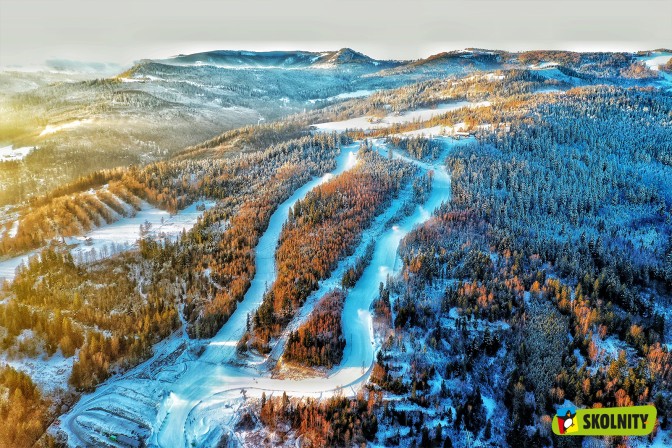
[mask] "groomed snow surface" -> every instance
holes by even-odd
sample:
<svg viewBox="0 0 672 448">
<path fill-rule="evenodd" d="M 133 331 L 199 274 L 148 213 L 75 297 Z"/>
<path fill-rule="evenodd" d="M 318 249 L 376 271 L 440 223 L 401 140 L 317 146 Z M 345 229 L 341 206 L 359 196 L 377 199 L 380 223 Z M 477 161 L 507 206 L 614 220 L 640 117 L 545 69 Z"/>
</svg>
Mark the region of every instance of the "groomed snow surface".
<svg viewBox="0 0 672 448">
<path fill-rule="evenodd" d="M 306 397 L 326 397 L 337 393 L 352 396 L 368 379 L 378 345 L 374 335 L 370 308 L 377 294 L 379 283 L 385 281 L 388 275 L 398 273 L 401 266 L 397 251 L 400 242 L 413 228 L 429 219 L 437 206 L 450 198 L 450 178 L 442 163 L 424 163 L 404 157 L 424 170 L 433 170 L 433 188 L 425 203 L 417 205 L 412 213 L 391 227 L 381 226 L 375 235 L 369 235 L 375 242 L 373 258 L 356 285 L 348 292 L 342 318 L 346 346 L 343 361 L 325 376 L 300 379 L 276 379 L 260 364 L 237 358 L 235 347 L 246 328 L 247 319 L 261 303 L 264 292 L 276 278 L 274 257 L 283 225 L 287 218 L 290 207 L 317 185 L 354 166 L 357 143 L 343 149 L 334 172 L 310 182 L 298 190 L 273 213 L 268 227 L 255 249 L 256 275 L 249 290 L 235 312 L 215 337 L 205 343 L 187 339 L 183 333 L 156 347 L 154 357 L 122 376 L 109 380 L 94 393 L 82 398 L 71 412 L 62 417 L 61 427 L 68 435 L 70 445 L 93 443 L 106 434 L 130 434 L 143 439 L 149 433 L 148 444 L 153 447 L 213 446 L 222 434 L 232 432 L 229 426 L 235 419 L 236 411 L 248 397 L 286 393 L 291 396 Z M 137 406 L 135 401 L 127 399 L 128 390 L 136 391 L 149 406 Z M 393 203 L 407 199 L 402 195 L 392 203 L 385 215 L 401 205 Z M 384 153 L 388 149 L 380 142 L 375 142 L 374 147 Z M 444 139 L 446 150 L 460 142 Z M 100 412 L 114 406 L 112 419 Z M 338 275 L 336 271 L 327 282 L 333 283 Z M 114 446 L 119 444 L 104 440 Z"/>
</svg>

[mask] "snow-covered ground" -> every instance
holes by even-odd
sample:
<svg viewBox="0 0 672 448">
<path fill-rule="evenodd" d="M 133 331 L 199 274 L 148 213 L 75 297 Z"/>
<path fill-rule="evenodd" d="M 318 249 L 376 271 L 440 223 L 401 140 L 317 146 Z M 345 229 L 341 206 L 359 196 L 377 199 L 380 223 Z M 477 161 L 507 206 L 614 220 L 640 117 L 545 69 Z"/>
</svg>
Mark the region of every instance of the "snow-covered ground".
<svg viewBox="0 0 672 448">
<path fill-rule="evenodd" d="M 177 239 L 183 230 L 187 231 L 191 229 L 205 210 L 212 208 L 216 203 L 212 201 L 200 201 L 192 204 L 174 215 L 143 202 L 141 210 L 137 212 L 135 216 L 123 218 L 111 224 L 99 227 L 81 236 L 67 239 L 66 243 L 78 245 L 71 250 L 76 260 L 84 261 L 109 256 L 115 253 L 132 248 L 141 237 Z"/>
<path fill-rule="evenodd" d="M 24 255 L 0 261 L 0 282 L 6 280 L 10 280 L 14 278 L 17 268 L 23 263 L 28 261 L 28 259 L 36 254 L 35 250 Z"/>
<path fill-rule="evenodd" d="M 102 226 L 91 231 L 82 236 L 67 238 L 66 243 L 74 246 L 71 251 L 76 261 L 87 262 L 108 257 L 125 250 L 133 248 L 141 237 L 141 225 L 145 229 L 144 237 L 176 239 L 183 230 L 187 231 L 191 229 L 205 210 L 211 208 L 216 204 L 212 201 L 199 201 L 178 212 L 174 215 L 143 202 L 141 210 L 137 212 L 135 216 L 122 218 L 114 223 Z M 18 266 L 28 261 L 38 251 L 33 251 L 24 255 L 0 261 L 0 281 L 13 279 Z"/>
<path fill-rule="evenodd" d="M 75 357 L 65 358 L 59 349 L 55 354 L 48 358 L 46 354 L 36 358 L 20 357 L 15 359 L 9 358 L 4 353 L 0 358 L 0 365 L 7 364 L 16 370 L 21 371 L 29 375 L 35 384 L 44 392 L 50 393 L 59 388 L 67 388 L 68 381 L 71 372 Z"/>
<path fill-rule="evenodd" d="M 407 131 L 395 136 L 418 137 L 423 137 L 430 138 L 434 136 L 438 136 L 450 134 L 452 131 L 451 127 L 444 126 L 436 126 L 425 128 L 423 128 L 411 131 Z"/>
<path fill-rule="evenodd" d="M 529 68 L 534 69 L 543 69 L 551 67 L 555 67 L 559 65 L 561 65 L 556 62 L 550 61 L 545 61 L 537 64 L 533 64 L 529 65 Z"/>
<path fill-rule="evenodd" d="M 649 68 L 654 71 L 658 72 L 660 77 L 658 82 L 653 83 L 668 91 L 672 91 L 672 73 L 660 69 L 659 67 L 666 64 L 672 57 L 672 52 L 656 51 L 658 52 L 652 52 L 646 56 L 641 56 L 637 58 L 640 62 L 642 62 Z"/>
<path fill-rule="evenodd" d="M 19 161 L 23 159 L 31 152 L 36 148 L 32 147 L 26 147 L 14 148 L 13 145 L 0 148 L 0 162 L 7 161 Z"/>
<path fill-rule="evenodd" d="M 552 80 L 563 82 L 570 84 L 578 84 L 581 80 L 577 78 L 567 75 L 556 67 L 558 66 L 551 64 L 541 67 L 532 67 L 532 70 L 535 70 L 535 73 L 545 78 Z"/>
<path fill-rule="evenodd" d="M 82 120 L 77 120 L 70 122 L 58 125 L 47 125 L 44 130 L 40 134 L 40 136 L 43 136 L 55 133 L 63 130 L 67 130 L 75 128 L 88 123 L 92 122 L 92 119 L 86 119 Z"/>
<path fill-rule="evenodd" d="M 18 231 L 18 227 L 19 223 L 18 219 L 14 221 L 8 232 L 8 237 L 10 238 L 14 238 L 16 235 Z"/>
<path fill-rule="evenodd" d="M 325 98 L 319 98 L 308 100 L 308 103 L 314 104 L 318 102 L 327 102 L 366 97 L 371 95 L 376 91 L 368 90 L 356 90 L 358 91 L 348 92 L 342 93 L 331 97 Z"/>
<path fill-rule="evenodd" d="M 291 206 L 318 184 L 354 165 L 356 144 L 342 151 L 335 172 L 305 185 L 275 211 L 268 227 L 256 249 L 256 274 L 251 286 L 236 311 L 213 339 L 207 342 L 200 358 L 186 355 L 188 349 L 175 354 L 157 348 L 155 357 L 122 377 L 108 382 L 91 395 L 82 398 L 72 411 L 61 419 L 72 444 L 90 442 L 91 432 L 83 426 L 81 418 L 92 419 L 111 433 L 126 433 L 134 425 L 142 424 L 151 429 L 149 446 L 210 446 L 221 435 L 245 397 L 286 392 L 290 396 L 324 397 L 338 393 L 353 395 L 368 378 L 376 349 L 370 307 L 377 294 L 377 285 L 402 267 L 397 255 L 398 242 L 411 230 L 431 217 L 433 210 L 450 197 L 450 178 L 441 162 L 432 164 L 411 160 L 423 169 L 434 170 L 432 191 L 425 203 L 417 206 L 410 216 L 376 236 L 373 258 L 360 279 L 348 293 L 342 317 L 346 346 L 343 361 L 326 376 L 301 379 L 278 379 L 252 365 L 241 364 L 235 355 L 235 346 L 245 330 L 247 318 L 261 302 L 264 291 L 276 277 L 274 257 L 282 227 Z M 153 400 L 156 405 L 136 407 L 133 401 L 127 401 L 119 390 L 142 391 L 144 399 Z M 114 411 L 130 417 L 125 420 L 106 419 L 98 410 L 108 408 L 111 403 L 119 403 Z M 376 146 L 382 153 L 388 149 L 377 141 Z M 161 364 L 157 360 L 170 357 L 172 361 Z M 445 139 L 447 148 L 458 143 Z M 175 349 L 174 345 L 166 344 L 167 349 Z M 197 344 L 193 340 L 184 344 Z"/>
<path fill-rule="evenodd" d="M 400 124 L 412 122 L 421 122 L 426 121 L 436 116 L 442 115 L 450 111 L 466 107 L 476 108 L 477 107 L 485 107 L 491 104 L 487 101 L 477 102 L 460 101 L 452 103 L 446 103 L 440 104 L 435 108 L 419 109 L 398 114 L 390 114 L 383 118 L 379 119 L 367 116 L 354 118 L 347 120 L 314 124 L 313 128 L 322 132 L 344 131 L 348 129 L 361 129 L 365 130 L 386 128 L 396 124 Z"/>
<path fill-rule="evenodd" d="M 452 136 L 461 135 L 456 133 L 472 132 L 482 130 L 488 130 L 492 128 L 492 125 L 488 123 L 474 126 L 470 128 L 465 122 L 455 123 L 453 126 L 440 126 L 442 125 L 413 130 L 391 135 L 397 137 L 423 137 L 428 138 L 446 136 Z"/>
<path fill-rule="evenodd" d="M 665 65 L 672 57 L 672 53 L 668 52 L 653 52 L 647 56 L 639 57 L 638 59 L 646 64 L 651 70 L 658 71 L 660 65 Z"/>
</svg>

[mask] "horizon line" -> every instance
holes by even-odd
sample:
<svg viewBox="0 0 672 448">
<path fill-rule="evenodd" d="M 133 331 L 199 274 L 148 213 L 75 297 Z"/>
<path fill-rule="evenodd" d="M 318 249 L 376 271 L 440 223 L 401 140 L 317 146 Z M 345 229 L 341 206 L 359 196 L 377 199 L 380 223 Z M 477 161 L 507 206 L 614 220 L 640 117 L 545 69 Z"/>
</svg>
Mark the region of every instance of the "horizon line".
<svg viewBox="0 0 672 448">
<path fill-rule="evenodd" d="M 478 45 L 456 46 L 437 44 L 426 46 L 433 49 L 428 51 L 423 51 L 424 56 L 416 58 L 394 58 L 378 57 L 369 52 L 357 50 L 357 46 L 349 45 L 331 45 L 327 44 L 321 49 L 316 49 L 315 43 L 308 44 L 304 47 L 297 47 L 293 43 L 286 46 L 277 46 L 276 42 L 264 48 L 254 43 L 246 47 L 226 46 L 211 46 L 205 47 L 198 44 L 188 49 L 169 54 L 167 51 L 147 52 L 155 54 L 133 59 L 129 61 L 95 60 L 85 57 L 81 58 L 63 57 L 56 56 L 44 60 L 40 63 L 24 64 L 0 64 L 0 71 L 37 71 L 52 68 L 55 63 L 74 63 L 91 66 L 98 65 L 120 68 L 130 67 L 144 61 L 168 59 L 204 53 L 222 51 L 259 53 L 282 52 L 308 52 L 312 53 L 335 52 L 346 49 L 354 51 L 376 60 L 385 61 L 411 62 L 429 58 L 438 54 L 465 51 L 485 51 L 518 54 L 537 51 L 542 52 L 556 51 L 578 53 L 633 53 L 660 51 L 672 51 L 672 45 L 666 44 L 647 46 L 640 46 L 629 43 L 618 43 L 614 45 L 607 45 L 593 46 L 594 42 L 567 42 L 567 48 L 552 44 L 545 47 L 522 47 L 517 45 L 506 48 L 500 48 Z M 68 70 L 58 70 L 64 73 Z"/>
</svg>

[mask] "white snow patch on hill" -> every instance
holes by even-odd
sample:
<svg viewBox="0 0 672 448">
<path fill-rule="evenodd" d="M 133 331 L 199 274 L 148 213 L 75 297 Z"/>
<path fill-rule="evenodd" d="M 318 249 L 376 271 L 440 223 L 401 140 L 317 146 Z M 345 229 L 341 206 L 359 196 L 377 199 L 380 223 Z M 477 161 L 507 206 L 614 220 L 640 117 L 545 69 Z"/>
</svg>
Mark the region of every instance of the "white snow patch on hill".
<svg viewBox="0 0 672 448">
<path fill-rule="evenodd" d="M 544 61 L 546 62 L 541 62 L 537 64 L 533 64 L 529 65 L 529 68 L 534 69 L 543 69 L 551 67 L 555 67 L 559 65 L 561 65 L 556 62 L 550 61 Z"/>
<path fill-rule="evenodd" d="M 14 359 L 8 359 L 5 352 L 0 357 L 0 365 L 7 364 L 16 370 L 21 371 L 29 375 L 35 383 L 44 392 L 51 392 L 61 387 L 66 387 L 71 372 L 75 357 L 65 358 L 59 349 L 55 354 L 48 358 L 46 354 L 36 358 L 25 357 Z"/>
<path fill-rule="evenodd" d="M 649 56 L 638 58 L 640 61 L 644 62 L 647 67 L 655 71 L 659 70 L 659 65 L 665 65 L 672 57 L 672 53 L 666 52 L 654 52 Z"/>
<path fill-rule="evenodd" d="M 33 147 L 27 147 L 13 148 L 13 145 L 0 148 L 0 162 L 7 161 L 19 161 L 23 159 L 35 148 Z"/>
<path fill-rule="evenodd" d="M 13 239 L 16 235 L 18 231 L 19 224 L 19 220 L 18 219 L 13 222 L 11 227 L 8 232 L 8 236 Z"/>
<path fill-rule="evenodd" d="M 94 120 L 90 119 L 85 119 L 83 120 L 77 120 L 67 123 L 59 125 L 47 125 L 44 130 L 40 134 L 40 136 L 43 136 L 58 132 L 63 130 L 67 130 L 78 127 L 84 124 L 90 123 Z"/>
<path fill-rule="evenodd" d="M 348 92 L 342 93 L 337 95 L 326 98 L 319 98 L 308 100 L 309 103 L 314 104 L 318 102 L 326 102 L 365 97 L 372 95 L 376 91 L 370 90 L 356 90 L 358 91 Z"/>
<path fill-rule="evenodd" d="M 33 251 L 22 256 L 11 258 L 0 262 L 0 282 L 6 280 L 10 280 L 14 278 L 16 270 L 23 263 L 28 261 L 28 259 L 37 253 Z"/>
<path fill-rule="evenodd" d="M 173 215 L 144 202 L 141 210 L 132 217 L 123 218 L 113 223 L 102 226 L 89 232 L 82 236 L 67 238 L 65 243 L 75 245 L 71 250 L 76 261 L 87 262 L 111 256 L 122 251 L 134 248 L 141 237 L 175 240 L 184 231 L 190 230 L 195 224 L 204 211 L 213 207 L 216 203 L 212 201 L 199 201 Z M 26 262 L 39 251 L 33 251 L 24 255 L 8 259 L 0 262 L 0 281 L 13 279 L 18 266 Z M 142 225 L 144 235 L 140 235 Z"/>
<path fill-rule="evenodd" d="M 445 135 L 446 133 L 450 133 L 451 128 L 449 127 L 439 125 L 427 128 L 404 132 L 396 136 L 417 137 L 429 137 L 441 135 Z"/>
<path fill-rule="evenodd" d="M 469 107 L 473 108 L 490 106 L 490 102 L 486 101 L 475 103 L 464 101 L 440 104 L 435 108 L 427 108 L 408 111 L 398 114 L 392 114 L 380 119 L 379 118 L 367 116 L 354 118 L 347 120 L 314 124 L 313 127 L 318 131 L 326 132 L 339 131 L 344 131 L 348 129 L 363 129 L 363 130 L 387 128 L 395 124 L 400 124 L 414 122 L 421 122 L 429 120 L 434 117 L 442 115 L 450 111 L 459 109 L 465 107 Z"/>
<path fill-rule="evenodd" d="M 101 258 L 135 246 L 136 242 L 142 237 L 157 238 L 167 238 L 171 240 L 178 238 L 182 231 L 190 230 L 204 211 L 213 207 L 215 203 L 211 201 L 194 203 L 174 215 L 143 202 L 142 210 L 132 217 L 123 218 L 111 224 L 93 230 L 82 236 L 69 239 L 67 243 L 79 245 L 71 251 L 76 259 L 82 258 L 84 262 L 88 258 Z"/>
</svg>

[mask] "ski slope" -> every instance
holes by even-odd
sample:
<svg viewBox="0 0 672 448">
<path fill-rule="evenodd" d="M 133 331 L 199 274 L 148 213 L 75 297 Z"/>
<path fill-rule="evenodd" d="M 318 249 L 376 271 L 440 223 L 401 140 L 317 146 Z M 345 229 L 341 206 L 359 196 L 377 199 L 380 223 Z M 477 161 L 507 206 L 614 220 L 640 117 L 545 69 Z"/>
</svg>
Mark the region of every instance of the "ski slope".
<svg viewBox="0 0 672 448">
<path fill-rule="evenodd" d="M 303 198 L 309 191 L 339 174 L 354 167 L 356 163 L 356 152 L 358 148 L 358 143 L 343 149 L 337 161 L 337 166 L 334 171 L 310 182 L 295 191 L 290 198 L 283 202 L 272 215 L 267 229 L 260 239 L 255 249 L 255 277 L 251 280 L 251 285 L 244 297 L 243 301 L 238 304 L 236 310 L 219 332 L 211 340 L 201 358 L 203 362 L 215 363 L 231 360 L 235 352 L 237 343 L 241 338 L 246 328 L 247 316 L 255 311 L 261 303 L 265 291 L 275 280 L 277 274 L 275 264 L 275 254 L 282 229 L 290 210 L 298 200 Z"/>
<path fill-rule="evenodd" d="M 375 338 L 370 307 L 377 296 L 379 283 L 400 271 L 401 264 L 397 254 L 399 243 L 412 229 L 428 220 L 439 205 L 450 198 L 450 178 L 441 159 L 434 163 L 422 162 L 394 153 L 394 157 L 402 157 L 426 171 L 433 171 L 431 192 L 424 204 L 417 204 L 412 213 L 391 226 L 384 225 L 408 196 L 401 194 L 373 224 L 366 237 L 375 241 L 373 258 L 354 287 L 348 291 L 343 311 L 342 322 L 346 346 L 342 361 L 326 375 L 300 379 L 275 379 L 262 365 L 242 362 L 236 355 L 236 345 L 246 329 L 247 318 L 260 304 L 265 290 L 275 280 L 276 270 L 274 257 L 282 228 L 290 208 L 313 188 L 356 164 L 356 144 L 343 149 L 334 171 L 301 187 L 273 213 L 268 228 L 257 245 L 255 258 L 256 274 L 251 286 L 237 309 L 215 337 L 206 342 L 200 355 L 193 349 L 202 343 L 188 339 L 184 333 L 156 348 L 154 357 L 121 377 L 110 380 L 91 395 L 83 397 L 70 413 L 62 417 L 62 426 L 69 437 L 69 445 L 100 443 L 101 434 L 124 434 L 146 439 L 149 446 L 177 447 L 214 445 L 225 432 L 235 436 L 230 426 L 235 423 L 237 410 L 248 397 L 286 393 L 290 396 L 322 398 L 339 393 L 351 396 L 368 380 L 379 344 Z M 341 276 L 337 267 L 330 278 L 321 283 L 320 291 L 328 290 Z M 389 149 L 380 141 L 374 141 L 374 148 L 385 154 Z M 452 146 L 464 143 L 442 138 L 448 152 Z M 137 400 L 147 402 L 149 406 L 135 406 Z M 112 416 L 99 412 L 112 407 Z M 311 310 L 305 310 L 298 314 L 305 318 Z M 105 443 L 115 446 L 114 442 L 104 439 Z M 128 391 L 134 391 L 132 401 Z"/>
</svg>

